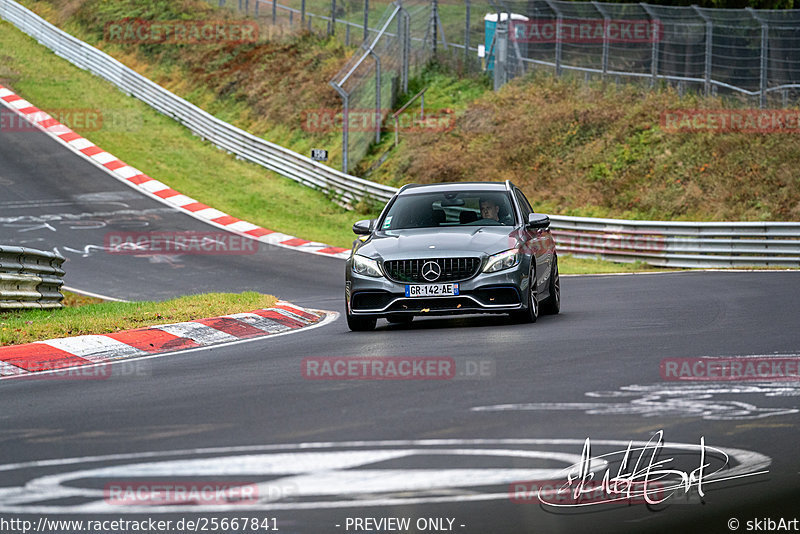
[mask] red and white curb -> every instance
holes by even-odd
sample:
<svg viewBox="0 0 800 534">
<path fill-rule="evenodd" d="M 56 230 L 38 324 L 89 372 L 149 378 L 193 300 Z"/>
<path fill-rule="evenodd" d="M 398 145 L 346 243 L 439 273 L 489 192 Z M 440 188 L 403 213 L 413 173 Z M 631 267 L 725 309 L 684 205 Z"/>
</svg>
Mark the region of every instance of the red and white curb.
<svg viewBox="0 0 800 534">
<path fill-rule="evenodd" d="M 192 321 L 162 325 L 101 335 L 87 335 L 49 340 L 27 344 L 0 347 L 0 379 L 48 372 L 164 353 L 230 343 L 287 332 L 321 323 L 326 317 L 325 313 L 296 306 L 284 301 L 278 301 L 272 308 Z"/>
<path fill-rule="evenodd" d="M 349 254 L 349 249 L 306 240 L 270 230 L 232 216 L 197 201 L 176 191 L 165 184 L 148 176 L 137 169 L 125 163 L 80 135 L 4 86 L 0 85 L 0 103 L 23 117 L 35 126 L 85 159 L 114 177 L 150 197 L 211 225 L 272 245 L 320 255 L 346 259 Z"/>
</svg>

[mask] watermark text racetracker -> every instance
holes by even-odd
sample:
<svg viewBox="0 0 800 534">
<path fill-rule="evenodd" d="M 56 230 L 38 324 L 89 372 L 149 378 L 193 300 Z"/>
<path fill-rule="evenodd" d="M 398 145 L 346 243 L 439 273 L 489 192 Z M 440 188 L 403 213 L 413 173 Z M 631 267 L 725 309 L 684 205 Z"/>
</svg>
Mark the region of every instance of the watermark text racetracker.
<svg viewBox="0 0 800 534">
<path fill-rule="evenodd" d="M 662 360 L 660 364 L 660 371 L 662 379 L 669 381 L 800 381 L 800 356 L 761 356 L 759 357 L 713 357 L 691 358 L 670 358 Z"/>
<path fill-rule="evenodd" d="M 341 131 L 345 125 L 350 132 L 360 132 L 391 131 L 397 126 L 399 132 L 408 133 L 437 132 L 447 132 L 453 129 L 455 125 L 455 116 L 454 111 L 448 108 L 430 110 L 423 113 L 410 112 L 399 114 L 396 125 L 389 109 L 384 109 L 379 111 L 374 108 L 358 109 L 349 109 L 346 118 L 341 109 L 329 109 L 321 108 L 306 110 L 301 113 L 301 127 L 304 131 L 312 133 L 327 133 Z"/>
<path fill-rule="evenodd" d="M 143 116 L 134 110 L 97 108 L 61 108 L 35 112 L 24 117 L 16 112 L 3 108 L 0 112 L 0 133 L 12 132 L 21 133 L 38 132 L 39 128 L 33 124 L 39 124 L 43 127 L 48 127 L 57 123 L 61 123 L 74 131 L 83 133 L 100 131 L 117 132 L 133 132 L 140 131 L 143 127 Z"/>
<path fill-rule="evenodd" d="M 53 356 L 45 358 L 31 360 L 23 357 L 6 359 L 4 363 L 19 369 L 19 374 L 8 373 L 4 378 L 18 380 L 100 380 L 152 377 L 152 366 L 150 362 L 145 360 L 105 362 L 101 362 L 90 364 L 87 360 L 77 364 L 74 358 Z"/>
<path fill-rule="evenodd" d="M 104 238 L 104 248 L 109 254 L 120 255 L 157 255 L 170 254 L 193 255 L 242 255 L 255 254 L 259 249 L 259 242 L 248 237 L 225 232 L 177 231 L 166 232 L 108 232 Z"/>
<path fill-rule="evenodd" d="M 496 363 L 494 359 L 488 358 L 419 357 L 397 356 L 372 357 L 312 357 L 304 358 L 301 363 L 302 376 L 308 380 L 442 380 L 465 379 L 481 379 L 494 378 L 496 371 Z"/>
<path fill-rule="evenodd" d="M 257 42 L 259 37 L 259 27 L 257 21 L 235 20 L 177 20 L 155 21 L 131 18 L 107 23 L 104 30 L 105 41 L 130 44 L 241 44 Z"/>
<path fill-rule="evenodd" d="M 661 112 L 660 125 L 665 132 L 674 133 L 685 132 L 738 133 L 800 133 L 800 111 L 784 109 L 678 109 Z"/>
<path fill-rule="evenodd" d="M 510 33 L 512 41 L 523 43 L 568 43 L 601 44 L 605 42 L 614 43 L 650 43 L 662 41 L 663 33 L 663 25 L 658 21 L 645 20 L 603 19 L 592 20 L 588 19 L 533 19 L 531 20 L 512 20 L 512 29 Z"/>
</svg>

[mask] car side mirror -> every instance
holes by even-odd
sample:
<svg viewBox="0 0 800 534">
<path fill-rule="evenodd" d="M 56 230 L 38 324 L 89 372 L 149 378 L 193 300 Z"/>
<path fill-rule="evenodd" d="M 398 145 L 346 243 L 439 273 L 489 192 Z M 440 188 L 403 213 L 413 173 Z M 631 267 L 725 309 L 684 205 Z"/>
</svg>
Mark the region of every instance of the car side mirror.
<svg viewBox="0 0 800 534">
<path fill-rule="evenodd" d="M 550 224 L 550 220 L 548 216 L 543 214 L 534 213 L 529 214 L 527 227 L 529 228 L 544 229 L 548 228 Z"/>
<path fill-rule="evenodd" d="M 355 223 L 352 228 L 353 232 L 358 235 L 369 235 L 371 232 L 373 224 L 375 220 L 361 220 Z"/>
</svg>

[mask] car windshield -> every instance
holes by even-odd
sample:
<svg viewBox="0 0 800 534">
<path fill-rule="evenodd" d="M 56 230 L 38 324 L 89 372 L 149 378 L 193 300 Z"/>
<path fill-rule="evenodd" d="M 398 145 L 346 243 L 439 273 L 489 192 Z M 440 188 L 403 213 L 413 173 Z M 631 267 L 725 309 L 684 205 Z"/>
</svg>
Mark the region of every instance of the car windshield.
<svg viewBox="0 0 800 534">
<path fill-rule="evenodd" d="M 381 230 L 394 230 L 420 228 L 464 226 L 513 226 L 515 222 L 514 211 L 507 192 L 475 191 L 449 192 L 408 194 L 398 197 L 389 210 L 382 222 Z"/>
</svg>

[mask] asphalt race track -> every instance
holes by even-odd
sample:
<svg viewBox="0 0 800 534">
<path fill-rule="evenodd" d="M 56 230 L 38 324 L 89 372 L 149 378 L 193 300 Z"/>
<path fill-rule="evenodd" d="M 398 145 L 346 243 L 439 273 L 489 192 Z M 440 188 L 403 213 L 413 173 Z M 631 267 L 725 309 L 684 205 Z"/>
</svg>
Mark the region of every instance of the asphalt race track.
<svg viewBox="0 0 800 534">
<path fill-rule="evenodd" d="M 140 520 L 201 521 L 239 517 L 269 521 L 283 533 L 397 532 L 523 533 L 578 532 L 729 532 L 800 517 L 800 462 L 797 455 L 800 388 L 797 381 L 728 381 L 680 382 L 662 377 L 664 359 L 705 357 L 794 356 L 800 355 L 800 272 L 685 272 L 623 276 L 564 277 L 562 314 L 530 325 L 511 324 L 505 317 L 417 318 L 411 327 L 390 326 L 382 320 L 375 332 L 351 333 L 342 318 L 301 333 L 129 362 L 106 380 L 0 380 L 0 519 Z M 217 231 L 131 189 L 39 133 L 0 132 L 0 243 L 58 250 L 65 255 L 66 285 L 122 299 L 159 299 L 194 292 L 258 290 L 310 307 L 343 313 L 343 261 L 270 246 L 248 255 L 172 255 L 141 257 L 108 253 L 102 246 L 110 231 Z M 540 487 L 580 461 L 586 438 L 591 438 L 592 472 L 600 479 L 629 444 L 653 452 L 645 443 L 662 430 L 664 446 L 653 469 L 671 469 L 673 478 L 693 474 L 689 490 L 666 487 L 664 503 L 653 505 L 636 500 L 575 506 L 552 506 L 514 491 L 516 480 Z M 310 380 L 304 374 L 304 359 L 330 357 L 402 357 L 451 357 L 459 373 L 448 380 Z M 258 489 L 257 499 L 243 503 L 205 502 L 167 506 L 108 503 L 109 488 L 124 481 L 180 481 L 191 480 L 245 482 Z M 365 531 L 366 519 L 407 518 L 412 526 L 404 530 L 389 522 Z M 696 483 L 705 476 L 702 501 Z M 49 532 L 78 531 L 50 527 Z"/>
</svg>

